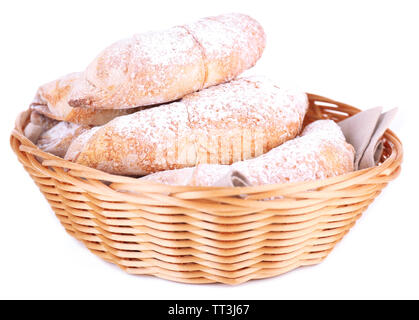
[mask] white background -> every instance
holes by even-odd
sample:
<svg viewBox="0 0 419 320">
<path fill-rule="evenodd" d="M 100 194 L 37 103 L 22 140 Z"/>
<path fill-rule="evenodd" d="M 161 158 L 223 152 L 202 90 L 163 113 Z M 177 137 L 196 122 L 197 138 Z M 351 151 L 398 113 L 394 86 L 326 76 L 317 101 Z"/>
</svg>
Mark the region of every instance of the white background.
<svg viewBox="0 0 419 320">
<path fill-rule="evenodd" d="M 0 56 L 1 132 L 0 287 L 0 298 L 64 298 L 209 299 L 356 298 L 419 298 L 419 216 L 417 188 L 418 184 L 419 52 L 419 9 L 416 1 L 197 1 L 74 1 L 2 1 L 0 6 Z M 234 287 L 222 285 L 185 285 L 152 277 L 128 275 L 116 267 L 99 259 L 66 233 L 33 182 L 18 162 L 7 142 L 17 113 L 27 107 L 39 85 L 70 72 L 82 70 L 106 46 L 119 39 L 147 30 L 160 29 L 192 21 L 198 18 L 233 11 L 250 14 L 263 25 L 267 34 L 267 47 L 261 60 L 249 73 L 268 75 L 283 86 L 291 86 L 349 103 L 364 109 L 380 105 L 387 109 L 398 106 L 399 112 L 391 127 L 404 142 L 405 158 L 401 176 L 386 188 L 324 262 L 316 266 L 302 268 L 275 278 L 250 282 Z"/>
</svg>

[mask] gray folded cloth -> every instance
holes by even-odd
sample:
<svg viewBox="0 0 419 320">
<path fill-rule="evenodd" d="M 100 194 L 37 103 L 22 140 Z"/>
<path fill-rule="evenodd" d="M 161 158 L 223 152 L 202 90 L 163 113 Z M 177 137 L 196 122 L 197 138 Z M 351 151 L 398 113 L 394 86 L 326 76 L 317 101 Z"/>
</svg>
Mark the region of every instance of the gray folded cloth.
<svg viewBox="0 0 419 320">
<path fill-rule="evenodd" d="M 363 111 L 343 120 L 338 123 L 347 141 L 354 147 L 355 151 L 354 170 L 359 170 L 375 166 L 380 161 L 383 151 L 383 147 L 381 138 L 395 116 L 397 107 L 385 113 L 382 113 L 382 107 L 377 107 Z M 248 179 L 240 172 L 236 170 L 232 170 L 212 185 L 219 187 L 241 187 L 250 186 Z M 243 197 L 244 195 L 239 195 Z"/>
<path fill-rule="evenodd" d="M 213 184 L 213 186 L 222 187 L 244 187 L 251 186 L 251 185 L 247 178 L 240 172 L 236 170 L 229 170 L 229 172 Z M 245 194 L 241 194 L 237 196 L 241 198 L 245 198 L 249 195 Z"/>
<path fill-rule="evenodd" d="M 381 138 L 395 116 L 397 109 L 397 107 L 385 113 L 381 113 L 383 108 L 378 107 L 364 111 L 363 111 L 338 123 L 348 143 L 350 143 L 354 148 L 356 153 L 355 154 L 354 169 L 359 170 L 375 166 L 380 161 L 383 150 L 382 142 Z"/>
<path fill-rule="evenodd" d="M 243 174 L 236 170 L 230 170 L 227 174 L 214 183 L 213 186 L 224 187 L 245 187 L 250 185 L 249 181 L 248 180 Z"/>
</svg>

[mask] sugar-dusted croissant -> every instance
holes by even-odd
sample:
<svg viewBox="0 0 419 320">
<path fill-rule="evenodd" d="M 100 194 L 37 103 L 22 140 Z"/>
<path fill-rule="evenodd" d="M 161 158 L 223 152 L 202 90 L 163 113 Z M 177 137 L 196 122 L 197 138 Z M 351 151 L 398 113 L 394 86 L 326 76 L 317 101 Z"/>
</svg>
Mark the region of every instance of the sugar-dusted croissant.
<svg viewBox="0 0 419 320">
<path fill-rule="evenodd" d="M 174 185 L 211 186 L 215 184 L 232 170 L 240 172 L 251 185 L 276 184 L 280 183 L 305 181 L 328 178 L 350 172 L 354 170 L 354 148 L 346 142 L 340 127 L 334 122 L 330 120 L 319 120 L 307 126 L 303 131 L 302 135 L 285 143 L 258 157 L 244 161 L 237 162 L 231 165 L 202 164 L 192 168 L 186 168 L 175 170 L 162 171 L 140 178 L 145 180 Z"/>
<path fill-rule="evenodd" d="M 78 124 L 67 122 L 58 122 L 57 124 L 44 132 L 40 135 L 37 141 L 37 146 L 42 150 L 50 153 L 60 157 L 64 157 L 71 142 L 81 134 L 91 128 L 90 127 Z"/>
<path fill-rule="evenodd" d="M 164 170 L 188 167 L 201 163 L 213 163 L 228 164 L 257 156 L 293 138 L 299 133 L 308 105 L 306 93 L 294 92 L 276 87 L 271 81 L 263 78 L 248 77 L 238 79 L 185 96 L 181 101 L 141 111 L 130 115 L 118 117 L 104 126 L 94 128 L 80 136 L 71 145 L 66 155 L 66 159 L 111 173 L 127 175 L 142 175 Z"/>
<path fill-rule="evenodd" d="M 24 130 L 24 134 L 32 143 L 36 144 L 41 134 L 52 127 L 57 124 L 57 121 L 53 119 L 47 117 L 41 114 L 34 110 L 31 111 L 31 112 L 29 121 Z"/>
<path fill-rule="evenodd" d="M 116 42 L 99 54 L 87 68 L 69 96 L 69 104 L 74 107 L 88 107 L 96 109 L 119 109 L 164 103 L 176 100 L 188 94 L 210 86 L 229 81 L 245 70 L 253 66 L 262 54 L 265 46 L 265 33 L 259 23 L 247 15 L 233 13 L 202 19 L 194 23 L 176 27 L 166 30 L 137 34 L 130 38 Z"/>
<path fill-rule="evenodd" d="M 141 110 L 142 108 L 129 109 L 125 110 L 97 110 L 81 108 L 73 108 L 68 105 L 68 96 L 72 89 L 76 80 L 80 79 L 82 73 L 71 73 L 59 79 L 50 82 L 41 86 L 37 92 L 31 107 L 38 112 L 52 119 L 63 121 L 71 122 L 83 125 L 103 125 L 118 116 L 132 113 Z"/>
</svg>

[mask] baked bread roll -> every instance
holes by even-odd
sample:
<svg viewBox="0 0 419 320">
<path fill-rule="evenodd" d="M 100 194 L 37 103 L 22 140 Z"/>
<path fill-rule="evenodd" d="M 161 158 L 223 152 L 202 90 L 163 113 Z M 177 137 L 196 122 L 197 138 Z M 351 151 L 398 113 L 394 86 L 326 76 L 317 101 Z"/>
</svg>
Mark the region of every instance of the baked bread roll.
<svg viewBox="0 0 419 320">
<path fill-rule="evenodd" d="M 228 164 L 257 156 L 293 138 L 299 133 L 308 105 L 307 94 L 277 88 L 269 79 L 249 77 L 235 80 L 185 96 L 181 101 L 141 111 L 130 115 L 118 117 L 107 124 L 93 129 L 81 135 L 70 147 L 65 158 L 74 162 L 115 174 L 138 176 L 164 170 L 195 166 L 201 163 L 211 163 Z"/>
<path fill-rule="evenodd" d="M 41 134 L 37 142 L 37 146 L 44 151 L 60 157 L 64 157 L 66 153 L 68 148 L 73 140 L 81 134 L 91 128 L 90 127 L 72 123 L 66 122 L 60 122 L 54 126 Z"/>
<path fill-rule="evenodd" d="M 57 124 L 57 121 L 53 119 L 46 117 L 43 115 L 35 111 L 32 111 L 30 116 L 30 120 L 28 124 L 26 125 L 24 130 L 24 134 L 32 143 L 36 144 L 38 140 L 40 135 L 45 131 L 50 129 L 52 127 Z"/>
<path fill-rule="evenodd" d="M 256 158 L 234 163 L 230 165 L 202 164 L 192 168 L 188 168 L 158 172 L 140 179 L 173 185 L 211 186 L 228 174 L 232 170 L 240 172 L 251 185 L 277 184 L 281 183 L 307 181 L 327 178 L 343 174 L 354 170 L 354 158 L 355 152 L 353 147 L 345 141 L 345 138 L 339 126 L 331 120 L 319 120 L 307 126 L 301 136 L 287 142 Z"/>
<path fill-rule="evenodd" d="M 50 118 L 62 121 L 71 122 L 84 125 L 103 125 L 118 116 L 132 113 L 140 110 L 143 108 L 139 108 L 124 110 L 99 110 L 76 108 L 70 107 L 68 103 L 68 96 L 72 89 L 76 80 L 80 79 L 82 73 L 71 73 L 61 78 L 45 84 L 39 88 L 37 92 L 31 107 L 38 112 Z"/>
<path fill-rule="evenodd" d="M 87 68 L 69 96 L 69 105 L 75 107 L 87 107 L 97 109 L 122 109 L 168 102 L 176 100 L 188 94 L 210 86 L 229 81 L 245 70 L 253 66 L 262 54 L 265 46 L 265 33 L 259 23 L 247 15 L 233 13 L 202 19 L 194 23 L 176 27 L 166 30 L 137 34 L 130 38 L 116 42 L 104 50 Z"/>
</svg>

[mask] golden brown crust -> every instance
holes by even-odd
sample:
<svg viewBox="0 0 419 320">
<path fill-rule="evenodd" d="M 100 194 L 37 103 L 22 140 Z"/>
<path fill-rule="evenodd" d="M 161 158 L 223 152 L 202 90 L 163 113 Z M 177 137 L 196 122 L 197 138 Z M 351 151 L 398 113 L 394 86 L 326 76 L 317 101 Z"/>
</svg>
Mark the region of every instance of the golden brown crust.
<svg viewBox="0 0 419 320">
<path fill-rule="evenodd" d="M 143 175 L 151 172 L 184 167 L 186 165 L 193 165 L 195 161 L 194 154 L 188 159 L 189 163 L 178 163 L 177 145 L 181 148 L 193 147 L 194 143 L 190 130 L 187 126 L 188 117 L 186 109 L 182 103 L 173 103 L 168 105 L 146 110 L 127 116 L 120 117 L 101 127 L 96 127 L 80 136 L 71 146 L 65 158 L 72 161 L 108 172 L 129 175 Z"/>
<path fill-rule="evenodd" d="M 172 185 L 211 186 L 224 177 L 230 172 L 235 171 L 244 176 L 249 184 L 254 186 L 259 185 L 307 181 L 328 178 L 350 172 L 354 170 L 354 158 L 355 152 L 353 147 L 345 141 L 345 138 L 337 124 L 330 120 L 319 120 L 306 127 L 301 136 L 286 142 L 259 157 L 235 163 L 231 165 L 201 164 L 195 167 L 158 172 L 144 177 L 141 179 Z"/>
<path fill-rule="evenodd" d="M 83 125 L 103 125 L 118 116 L 132 113 L 144 109 L 142 107 L 129 110 L 97 110 L 81 108 L 73 108 L 68 105 L 68 95 L 73 90 L 74 84 L 80 77 L 82 73 L 71 73 L 59 79 L 50 82 L 41 86 L 38 90 L 31 107 L 38 112 L 52 119 L 62 121 L 71 122 Z"/>
<path fill-rule="evenodd" d="M 265 34 L 258 22 L 248 16 L 240 14 L 227 14 L 221 16 L 205 18 L 194 23 L 165 30 L 135 35 L 131 38 L 119 41 L 105 49 L 87 68 L 75 85 L 68 98 L 69 105 L 73 107 L 83 107 L 97 109 L 122 109 L 168 102 L 176 100 L 188 94 L 207 87 L 231 80 L 245 70 L 253 66 L 262 54 L 265 46 Z"/>
<path fill-rule="evenodd" d="M 262 27 L 256 20 L 249 16 L 242 14 L 233 13 L 201 19 L 196 22 L 184 26 L 190 33 L 198 43 L 203 53 L 206 75 L 203 87 L 206 88 L 210 86 L 229 81 L 234 78 L 245 70 L 254 66 L 262 54 L 266 44 L 266 36 Z"/>
<path fill-rule="evenodd" d="M 138 112 L 134 114 L 117 118 L 91 133 L 86 133 L 77 138 L 66 159 L 111 173 L 130 175 L 142 175 L 157 171 L 194 166 L 199 163 L 223 163 L 227 164 L 257 156 L 298 135 L 308 104 L 305 93 L 296 93 L 278 88 L 266 79 L 243 78 L 203 90 L 185 97 L 181 101 Z"/>
<path fill-rule="evenodd" d="M 187 31 L 180 27 L 175 27 L 168 30 L 151 32 L 135 35 L 131 38 L 119 41 L 105 49 L 87 68 L 83 76 L 77 83 L 69 98 L 69 104 L 74 107 L 87 107 L 97 109 L 124 109 L 139 106 L 151 105 L 176 100 L 186 94 L 200 89 L 204 78 L 202 56 L 201 51 Z"/>
</svg>

